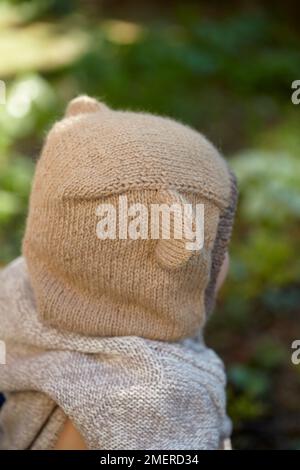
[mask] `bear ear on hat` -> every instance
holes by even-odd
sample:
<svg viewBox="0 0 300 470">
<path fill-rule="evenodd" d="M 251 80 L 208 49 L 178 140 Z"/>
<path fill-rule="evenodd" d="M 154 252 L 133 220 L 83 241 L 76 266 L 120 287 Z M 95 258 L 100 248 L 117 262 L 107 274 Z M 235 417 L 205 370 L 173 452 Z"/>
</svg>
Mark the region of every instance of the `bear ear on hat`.
<svg viewBox="0 0 300 470">
<path fill-rule="evenodd" d="M 71 100 L 67 107 L 65 115 L 67 117 L 76 116 L 76 115 L 92 113 L 98 112 L 108 108 L 105 104 L 100 102 L 95 99 L 85 95 L 82 95 Z"/>
<path fill-rule="evenodd" d="M 200 250 L 192 250 L 188 249 L 190 240 L 187 239 L 185 234 L 184 227 L 187 222 L 192 230 L 196 225 L 196 216 L 192 209 L 186 213 L 185 206 L 191 208 L 191 206 L 185 198 L 175 190 L 158 191 L 159 203 L 171 209 L 170 225 L 167 229 L 169 234 L 164 234 L 164 230 L 163 226 L 155 250 L 155 257 L 160 266 L 168 270 L 178 269 L 182 267 L 194 256 L 198 254 Z"/>
</svg>

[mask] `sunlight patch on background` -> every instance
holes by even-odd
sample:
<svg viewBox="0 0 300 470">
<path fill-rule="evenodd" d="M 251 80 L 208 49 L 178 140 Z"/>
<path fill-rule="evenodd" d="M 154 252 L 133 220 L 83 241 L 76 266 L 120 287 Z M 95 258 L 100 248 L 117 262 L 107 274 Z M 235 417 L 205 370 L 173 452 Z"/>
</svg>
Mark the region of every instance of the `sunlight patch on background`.
<svg viewBox="0 0 300 470">
<path fill-rule="evenodd" d="M 126 45 L 135 43 L 139 41 L 144 33 L 144 28 L 137 24 L 132 22 L 123 21 L 115 20 L 107 20 L 102 23 L 102 27 L 107 39 L 112 42 L 118 44 L 122 44 Z"/>
</svg>

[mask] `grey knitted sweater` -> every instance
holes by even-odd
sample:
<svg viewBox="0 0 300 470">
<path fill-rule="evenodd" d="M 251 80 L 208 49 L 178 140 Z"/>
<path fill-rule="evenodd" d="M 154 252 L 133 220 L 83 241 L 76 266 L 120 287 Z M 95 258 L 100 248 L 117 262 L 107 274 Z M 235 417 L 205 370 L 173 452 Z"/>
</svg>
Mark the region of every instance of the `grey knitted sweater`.
<svg viewBox="0 0 300 470">
<path fill-rule="evenodd" d="M 44 325 L 38 318 L 24 258 L 18 258 L 0 273 L 0 339 L 6 343 L 6 365 L 0 365 L 0 390 L 6 395 L 6 401 L 0 412 L 0 449 L 52 449 L 67 417 L 71 419 L 90 449 L 190 449 L 219 449 L 222 441 L 230 435 L 230 422 L 225 413 L 225 377 L 222 362 L 212 350 L 206 348 L 202 340 L 188 340 L 171 343 L 154 341 L 136 337 L 91 337 L 61 331 Z"/>
</svg>

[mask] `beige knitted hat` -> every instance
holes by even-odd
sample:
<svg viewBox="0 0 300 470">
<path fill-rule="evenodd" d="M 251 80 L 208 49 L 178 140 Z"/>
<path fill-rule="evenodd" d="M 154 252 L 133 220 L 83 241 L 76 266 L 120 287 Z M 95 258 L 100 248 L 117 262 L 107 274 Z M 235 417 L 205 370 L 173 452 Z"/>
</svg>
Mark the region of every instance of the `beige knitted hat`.
<svg viewBox="0 0 300 470">
<path fill-rule="evenodd" d="M 111 336 L 135 335 L 157 340 L 175 340 L 196 334 L 213 305 L 216 278 L 223 259 L 230 236 L 236 202 L 236 188 L 235 181 L 226 164 L 217 151 L 201 134 L 173 120 L 143 113 L 116 111 L 89 97 L 79 97 L 69 104 L 65 118 L 54 125 L 48 136 L 35 174 L 23 247 L 40 317 L 44 322 L 55 327 L 88 335 Z M 184 239 L 176 239 L 175 233 L 168 239 L 164 239 L 161 231 L 158 239 L 144 238 L 131 239 L 122 237 L 102 239 L 97 237 L 98 211 L 99 204 L 111 204 L 114 208 L 118 207 L 120 196 L 126 196 L 128 204 L 141 204 L 147 208 L 154 204 L 204 204 L 204 247 L 196 252 L 188 250 Z"/>
</svg>

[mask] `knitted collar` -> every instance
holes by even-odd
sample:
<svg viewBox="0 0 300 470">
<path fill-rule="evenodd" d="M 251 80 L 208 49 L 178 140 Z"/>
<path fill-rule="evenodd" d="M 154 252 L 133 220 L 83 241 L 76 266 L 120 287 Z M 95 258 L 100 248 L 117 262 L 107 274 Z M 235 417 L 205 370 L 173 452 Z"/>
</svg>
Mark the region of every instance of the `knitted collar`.
<svg viewBox="0 0 300 470">
<path fill-rule="evenodd" d="M 45 325 L 38 318 L 24 258 L 20 258 L 0 272 L 0 314 L 1 336 L 7 347 L 7 364 L 0 366 L 0 390 L 4 392 L 7 399 L 0 413 L 0 449 L 52 449 L 67 416 L 72 420 L 90 449 L 218 449 L 221 440 L 229 435 L 230 427 L 225 410 L 225 378 L 222 364 L 218 357 L 201 342 L 190 340 L 171 344 L 136 337 L 94 338 L 63 332 Z"/>
</svg>

